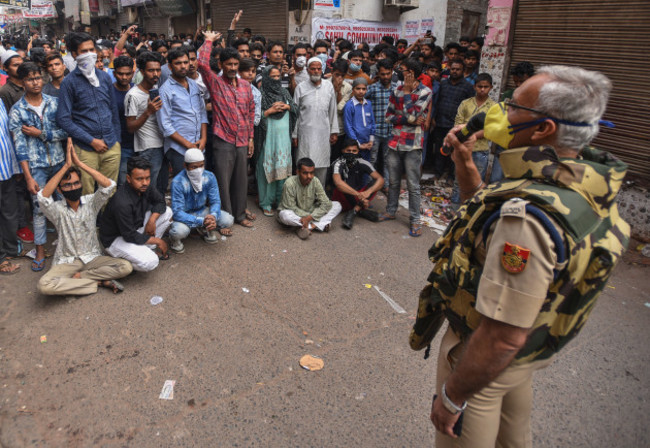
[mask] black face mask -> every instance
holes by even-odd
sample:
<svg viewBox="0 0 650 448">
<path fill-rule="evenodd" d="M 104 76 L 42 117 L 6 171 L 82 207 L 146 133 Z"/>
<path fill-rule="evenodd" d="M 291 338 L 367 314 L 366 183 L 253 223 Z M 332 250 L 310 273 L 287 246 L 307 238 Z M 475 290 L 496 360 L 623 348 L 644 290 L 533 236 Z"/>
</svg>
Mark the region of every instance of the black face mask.
<svg viewBox="0 0 650 448">
<path fill-rule="evenodd" d="M 400 70 L 397 71 L 397 76 L 399 81 L 404 81 L 404 75 L 402 71 Z"/>
<path fill-rule="evenodd" d="M 356 161 L 358 155 L 353 153 L 343 153 L 342 155 L 343 157 L 349 165 L 352 162 Z"/>
<path fill-rule="evenodd" d="M 70 190 L 61 190 L 61 192 L 65 199 L 70 200 L 68 201 L 74 202 L 78 201 L 82 195 L 82 189 L 80 186 L 79 188 Z"/>
</svg>

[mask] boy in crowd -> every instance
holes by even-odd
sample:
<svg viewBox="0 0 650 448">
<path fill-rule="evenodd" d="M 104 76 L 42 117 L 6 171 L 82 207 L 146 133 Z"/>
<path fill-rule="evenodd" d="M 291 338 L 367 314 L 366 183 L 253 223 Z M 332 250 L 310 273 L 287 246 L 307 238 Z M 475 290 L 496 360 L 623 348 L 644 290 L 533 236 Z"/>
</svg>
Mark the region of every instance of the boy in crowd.
<svg viewBox="0 0 650 448">
<path fill-rule="evenodd" d="M 367 79 L 360 77 L 353 81 L 353 98 L 348 101 L 343 112 L 345 133 L 348 138 L 357 142 L 358 147 L 361 151 L 361 157 L 372 164 L 376 162 L 376 152 L 374 161 L 372 149 L 374 144 L 375 122 L 372 106 L 370 102 L 365 98 L 367 91 Z"/>
<path fill-rule="evenodd" d="M 39 189 L 58 173 L 65 161 L 65 157 L 62 142 L 68 138 L 66 132 L 60 128 L 56 121 L 58 102 L 56 98 L 42 94 L 43 82 L 40 68 L 36 63 L 26 62 L 19 67 L 17 73 L 25 89 L 25 94 L 13 107 L 10 114 L 9 127 L 13 135 L 17 159 L 22 168 L 29 193 L 31 193 L 34 205 L 33 223 L 34 229 L 34 243 L 36 247 L 36 255 L 31 268 L 35 272 L 42 271 L 45 263 L 46 219 L 39 207 L 37 196 Z"/>
<path fill-rule="evenodd" d="M 345 142 L 342 152 L 342 157 L 333 163 L 333 180 L 335 187 L 333 194 L 333 199 L 341 203 L 343 211 L 347 211 L 343 219 L 343 227 L 350 230 L 357 215 L 372 222 L 378 222 L 378 213 L 369 209 L 370 202 L 384 185 L 384 178 L 374 169 L 373 165 L 359 156 L 359 148 L 356 141 L 349 139 Z"/>
</svg>

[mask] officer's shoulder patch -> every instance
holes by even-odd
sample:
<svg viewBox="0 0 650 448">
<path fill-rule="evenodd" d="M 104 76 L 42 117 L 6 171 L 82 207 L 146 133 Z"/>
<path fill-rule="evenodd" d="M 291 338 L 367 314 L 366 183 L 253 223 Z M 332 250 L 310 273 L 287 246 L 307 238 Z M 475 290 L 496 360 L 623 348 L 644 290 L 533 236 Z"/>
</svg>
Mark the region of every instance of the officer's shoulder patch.
<svg viewBox="0 0 650 448">
<path fill-rule="evenodd" d="M 530 250 L 517 245 L 506 242 L 505 243 L 501 259 L 501 264 L 506 271 L 513 274 L 519 273 L 525 270 L 530 253 Z"/>
<path fill-rule="evenodd" d="M 518 198 L 513 198 L 506 202 L 501 206 L 500 213 L 500 217 L 504 217 L 506 216 L 511 217 L 526 218 L 526 204 L 528 204 L 528 201 Z"/>
</svg>

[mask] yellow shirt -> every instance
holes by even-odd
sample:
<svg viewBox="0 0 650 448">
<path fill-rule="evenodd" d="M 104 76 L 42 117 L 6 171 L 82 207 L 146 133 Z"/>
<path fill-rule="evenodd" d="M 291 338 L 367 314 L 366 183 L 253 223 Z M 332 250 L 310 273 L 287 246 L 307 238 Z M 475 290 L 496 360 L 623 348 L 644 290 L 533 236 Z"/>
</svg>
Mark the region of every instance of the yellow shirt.
<svg viewBox="0 0 650 448">
<path fill-rule="evenodd" d="M 479 107 L 477 104 L 476 97 L 473 97 L 462 101 L 458 108 L 454 123 L 456 125 L 465 124 L 469 121 L 471 117 L 481 112 L 487 112 L 489 108 L 496 104 L 493 100 L 489 98 Z M 475 145 L 473 151 L 489 151 L 489 141 L 484 138 L 477 140 Z"/>
</svg>

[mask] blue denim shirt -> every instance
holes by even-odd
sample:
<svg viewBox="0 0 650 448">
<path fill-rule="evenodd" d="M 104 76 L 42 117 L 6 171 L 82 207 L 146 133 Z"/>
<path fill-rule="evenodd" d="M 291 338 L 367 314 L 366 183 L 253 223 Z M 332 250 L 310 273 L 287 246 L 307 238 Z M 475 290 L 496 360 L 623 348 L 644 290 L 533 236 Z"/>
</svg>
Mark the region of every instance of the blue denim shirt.
<svg viewBox="0 0 650 448">
<path fill-rule="evenodd" d="M 16 154 L 18 162 L 28 161 L 30 168 L 39 168 L 52 167 L 66 160 L 63 148 L 62 141 L 67 139 L 67 133 L 57 125 L 56 118 L 58 103 L 57 98 L 42 94 L 42 100 L 43 104 L 42 119 L 29 106 L 24 96 L 12 107 L 9 119 L 9 128 L 13 135 Z M 22 125 L 32 126 L 42 131 L 39 137 L 26 136 L 22 131 Z"/>
<path fill-rule="evenodd" d="M 181 154 L 185 154 L 186 148 L 172 140 L 170 136 L 176 132 L 190 142 L 198 142 L 201 137 L 201 125 L 208 122 L 204 101 L 200 89 L 194 80 L 187 78 L 189 90 L 185 88 L 170 76 L 160 90 L 160 97 L 162 101 L 162 107 L 157 113 L 158 122 L 165 138 L 164 145 L 165 153 L 171 148 Z"/>
<path fill-rule="evenodd" d="M 57 118 L 58 125 L 71 136 L 75 144 L 88 151 L 94 151 L 90 144 L 93 139 L 102 139 L 110 149 L 116 142 L 120 142 L 120 122 L 117 107 L 112 95 L 113 88 L 110 76 L 102 71 L 94 69 L 100 83 L 99 87 L 93 87 L 78 68 L 64 78 L 60 90 Z"/>
<path fill-rule="evenodd" d="M 197 213 L 201 211 L 208 205 L 210 210 L 210 214 L 218 220 L 221 214 L 221 205 L 218 184 L 215 175 L 208 171 L 204 171 L 202 178 L 202 191 L 197 193 L 194 190 L 186 173 L 186 170 L 182 170 L 172 181 L 171 188 L 171 197 L 173 216 L 173 220 L 185 224 L 191 228 L 202 227 L 204 218 L 195 216 L 191 213 Z"/>
</svg>

